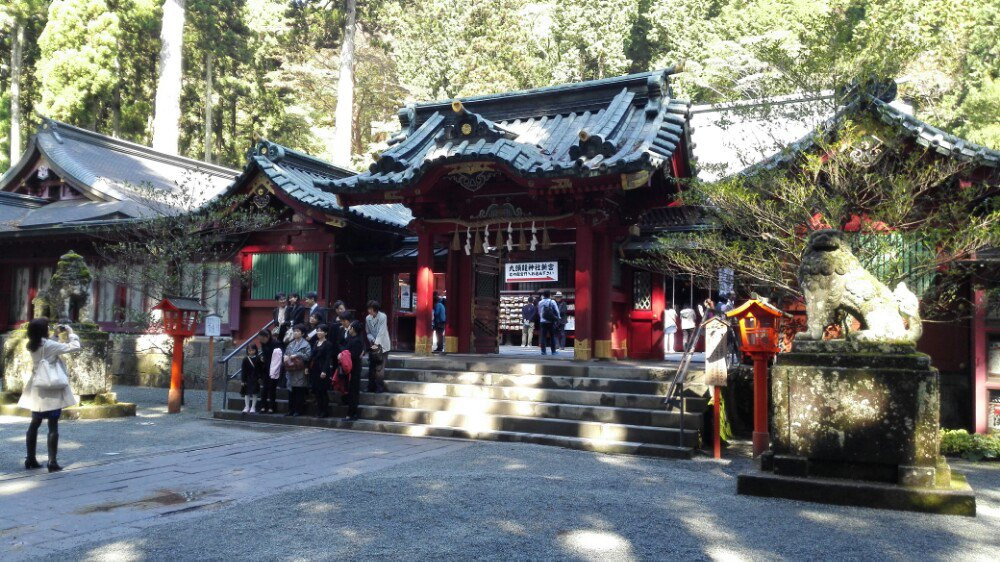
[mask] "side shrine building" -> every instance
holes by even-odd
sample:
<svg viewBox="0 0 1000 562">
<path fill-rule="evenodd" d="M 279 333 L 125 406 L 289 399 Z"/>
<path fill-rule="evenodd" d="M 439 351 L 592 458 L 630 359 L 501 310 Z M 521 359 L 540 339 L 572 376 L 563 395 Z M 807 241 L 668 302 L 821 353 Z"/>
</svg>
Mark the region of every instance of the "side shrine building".
<svg viewBox="0 0 1000 562">
<path fill-rule="evenodd" d="M 358 174 L 264 139 L 255 144 L 241 171 L 160 153 L 145 147 L 46 119 L 19 162 L 0 178 L 0 334 L 32 319 L 31 301 L 48 283 L 59 255 L 74 249 L 99 271 L 99 231 L 108 224 L 145 218 L 152 212 L 134 186 L 174 193 L 184 181 L 199 186 L 199 197 L 242 196 L 249 210 L 271 209 L 279 218 L 277 226 L 242 239 L 230 259 L 255 275 L 252 286 L 230 286 L 207 266 L 200 270 L 205 305 L 223 317 L 223 332 L 238 342 L 247 339 L 270 321 L 276 292 L 317 292 L 322 307 L 339 299 L 360 315 L 368 300 L 379 300 L 388 317 L 393 350 L 431 353 L 432 294 L 447 297 L 446 352 L 497 354 L 501 345 L 521 345 L 521 307 L 539 291 L 561 292 L 567 304 L 566 344 L 575 359 L 664 359 L 664 349 L 680 349 L 680 333 L 664 336 L 665 310 L 695 307 L 719 289 L 630 265 L 658 233 L 713 228 L 700 210 L 678 202 L 685 179 L 695 176 L 695 139 L 704 140 L 690 123 L 717 110 L 708 108 L 693 116 L 690 103 L 672 97 L 670 69 L 580 83 L 413 105 L 399 111 L 401 130 L 367 171 Z M 943 372 L 942 403 L 948 402 L 953 423 L 982 431 L 993 422 L 1000 426 L 1000 334 L 1000 306 L 990 306 L 989 287 L 969 286 L 969 298 L 977 303 L 975 318 L 954 325 L 930 327 L 921 345 Z M 881 121 L 943 158 L 974 158 L 981 176 L 1000 185 L 1000 155 L 939 131 L 884 103 L 869 104 Z M 122 332 L 122 310 L 147 311 L 154 304 L 141 287 L 112 285 L 96 275 L 92 315 L 106 331 Z M 787 165 L 788 154 L 810 149 L 797 142 L 765 165 Z M 696 150 L 711 162 L 715 145 L 708 141 Z"/>
</svg>

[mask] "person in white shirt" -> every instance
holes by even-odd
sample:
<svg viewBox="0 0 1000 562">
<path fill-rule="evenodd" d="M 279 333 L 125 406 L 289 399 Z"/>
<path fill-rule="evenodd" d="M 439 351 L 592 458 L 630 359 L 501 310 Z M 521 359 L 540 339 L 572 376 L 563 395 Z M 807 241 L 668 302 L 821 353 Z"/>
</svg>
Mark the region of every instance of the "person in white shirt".
<svg viewBox="0 0 1000 562">
<path fill-rule="evenodd" d="M 689 348 L 691 340 L 693 337 L 696 326 L 696 313 L 694 309 L 690 307 L 686 307 L 679 312 L 681 324 L 681 329 L 683 332 L 683 344 L 685 352 Z"/>
<path fill-rule="evenodd" d="M 57 461 L 57 454 L 59 437 L 58 424 L 62 409 L 77 404 L 77 400 L 68 383 L 68 376 L 65 377 L 66 385 L 58 388 L 43 388 L 36 385 L 35 381 L 40 363 L 44 361 L 67 376 L 66 368 L 60 356 L 69 353 L 79 352 L 81 348 L 79 337 L 75 334 L 70 326 L 63 325 L 57 326 L 58 332 L 67 335 L 67 344 L 49 337 L 49 322 L 47 318 L 41 317 L 30 321 L 27 330 L 27 349 L 31 355 L 33 366 L 32 374 L 23 389 L 18 403 L 18 407 L 31 411 L 31 420 L 26 436 L 27 455 L 25 461 L 25 469 L 36 469 L 41 467 L 36 458 L 37 434 L 43 419 L 48 420 L 48 472 L 56 472 L 62 470 Z"/>
<path fill-rule="evenodd" d="M 667 353 L 674 353 L 678 319 L 678 312 L 674 305 L 664 310 L 664 351 Z"/>
<path fill-rule="evenodd" d="M 368 315 L 365 319 L 365 324 L 368 343 L 369 365 L 368 392 L 380 393 L 385 391 L 384 370 L 390 348 L 391 342 L 388 332 L 386 314 L 380 311 L 380 302 L 372 300 L 367 303 Z"/>
</svg>

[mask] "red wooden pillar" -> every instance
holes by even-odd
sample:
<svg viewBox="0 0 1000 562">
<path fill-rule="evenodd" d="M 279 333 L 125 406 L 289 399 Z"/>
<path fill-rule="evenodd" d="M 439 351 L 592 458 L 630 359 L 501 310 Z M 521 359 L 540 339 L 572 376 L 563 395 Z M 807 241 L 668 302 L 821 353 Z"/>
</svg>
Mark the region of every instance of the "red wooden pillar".
<svg viewBox="0 0 1000 562">
<path fill-rule="evenodd" d="M 432 345 L 431 330 L 434 285 L 433 264 L 434 259 L 433 234 L 422 226 L 418 226 L 417 269 L 417 277 L 416 281 L 417 299 L 415 338 L 415 354 L 420 355 L 430 355 Z"/>
<path fill-rule="evenodd" d="M 987 385 L 987 352 L 986 315 L 987 299 L 985 289 L 974 289 L 974 311 L 972 331 L 973 375 L 973 411 L 974 429 L 976 433 L 986 433 L 988 423 L 987 416 L 989 399 Z"/>
<path fill-rule="evenodd" d="M 462 250 L 457 253 L 457 276 L 456 285 L 458 289 L 457 297 L 449 315 L 455 314 L 457 353 L 472 353 L 472 333 L 474 290 L 473 268 L 472 257 Z"/>
<path fill-rule="evenodd" d="M 664 328 L 663 321 L 666 304 L 665 288 L 662 274 L 652 274 L 651 279 L 651 304 L 652 322 L 651 331 L 652 351 L 651 349 L 652 358 L 656 360 L 663 360 L 664 356 Z"/>
<path fill-rule="evenodd" d="M 613 359 L 611 335 L 612 309 L 612 281 L 611 277 L 612 261 L 612 250 L 611 237 L 607 231 L 595 232 L 593 236 L 594 254 L 593 274 L 591 278 L 593 286 L 592 302 L 593 310 L 593 359 Z"/>
<path fill-rule="evenodd" d="M 589 360 L 592 356 L 592 345 L 593 307 L 591 290 L 594 271 L 594 234 L 592 225 L 583 217 L 577 219 L 575 254 L 575 333 L 574 360 Z"/>
<path fill-rule="evenodd" d="M 446 281 L 446 313 L 447 321 L 445 329 L 445 338 L 444 349 L 446 353 L 454 353 L 458 351 L 458 341 L 457 337 L 458 329 L 458 311 L 460 300 L 460 288 L 458 271 L 461 251 L 453 251 L 449 249 L 447 260 Z"/>
<path fill-rule="evenodd" d="M 170 385 L 168 393 L 168 414 L 175 414 L 180 412 L 183 398 L 183 366 L 184 354 L 183 347 L 185 338 L 182 336 L 173 336 L 173 349 L 171 367 L 171 374 Z"/>
</svg>

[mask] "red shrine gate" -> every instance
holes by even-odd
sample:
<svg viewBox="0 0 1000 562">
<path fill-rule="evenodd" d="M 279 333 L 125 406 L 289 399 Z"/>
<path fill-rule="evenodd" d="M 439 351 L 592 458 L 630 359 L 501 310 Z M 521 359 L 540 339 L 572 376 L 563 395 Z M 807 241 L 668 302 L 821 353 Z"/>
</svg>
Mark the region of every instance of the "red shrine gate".
<svg viewBox="0 0 1000 562">
<path fill-rule="evenodd" d="M 448 300 L 446 350 L 454 352 L 497 352 L 499 301 L 503 262 L 555 257 L 572 266 L 574 356 L 578 359 L 609 358 L 619 355 L 662 357 L 662 280 L 646 272 L 632 279 L 632 269 L 616 259 L 614 247 L 624 242 L 644 211 L 669 205 L 679 190 L 674 178 L 689 176 L 687 116 L 689 104 L 672 99 L 668 82 L 671 71 L 659 71 L 563 86 L 417 105 L 399 112 L 403 130 L 367 173 L 329 182 L 325 189 L 336 194 L 343 205 L 402 203 L 414 213 L 409 228 L 417 234 L 417 299 L 415 351 L 430 354 L 434 249 L 448 247 L 446 280 Z M 641 336 L 629 350 L 627 341 L 634 324 Z M 645 286 L 646 296 L 636 299 L 632 294 L 639 285 Z M 634 314 L 636 300 L 644 301 L 642 313 Z M 632 288 L 620 280 L 628 274 Z M 660 298 L 650 297 L 656 285 Z"/>
</svg>

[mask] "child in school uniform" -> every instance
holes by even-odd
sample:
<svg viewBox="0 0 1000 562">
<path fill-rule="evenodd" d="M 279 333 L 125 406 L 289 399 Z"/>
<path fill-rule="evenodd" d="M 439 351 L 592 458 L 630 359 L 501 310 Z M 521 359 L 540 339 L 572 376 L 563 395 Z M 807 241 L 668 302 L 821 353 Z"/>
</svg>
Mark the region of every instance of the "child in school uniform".
<svg viewBox="0 0 1000 562">
<path fill-rule="evenodd" d="M 255 343 L 247 346 L 246 351 L 247 355 L 242 362 L 241 377 L 242 381 L 241 394 L 244 398 L 245 406 L 243 413 L 257 413 L 256 406 L 260 393 L 260 381 L 266 374 L 268 366 L 260 355 L 259 349 Z"/>
</svg>

